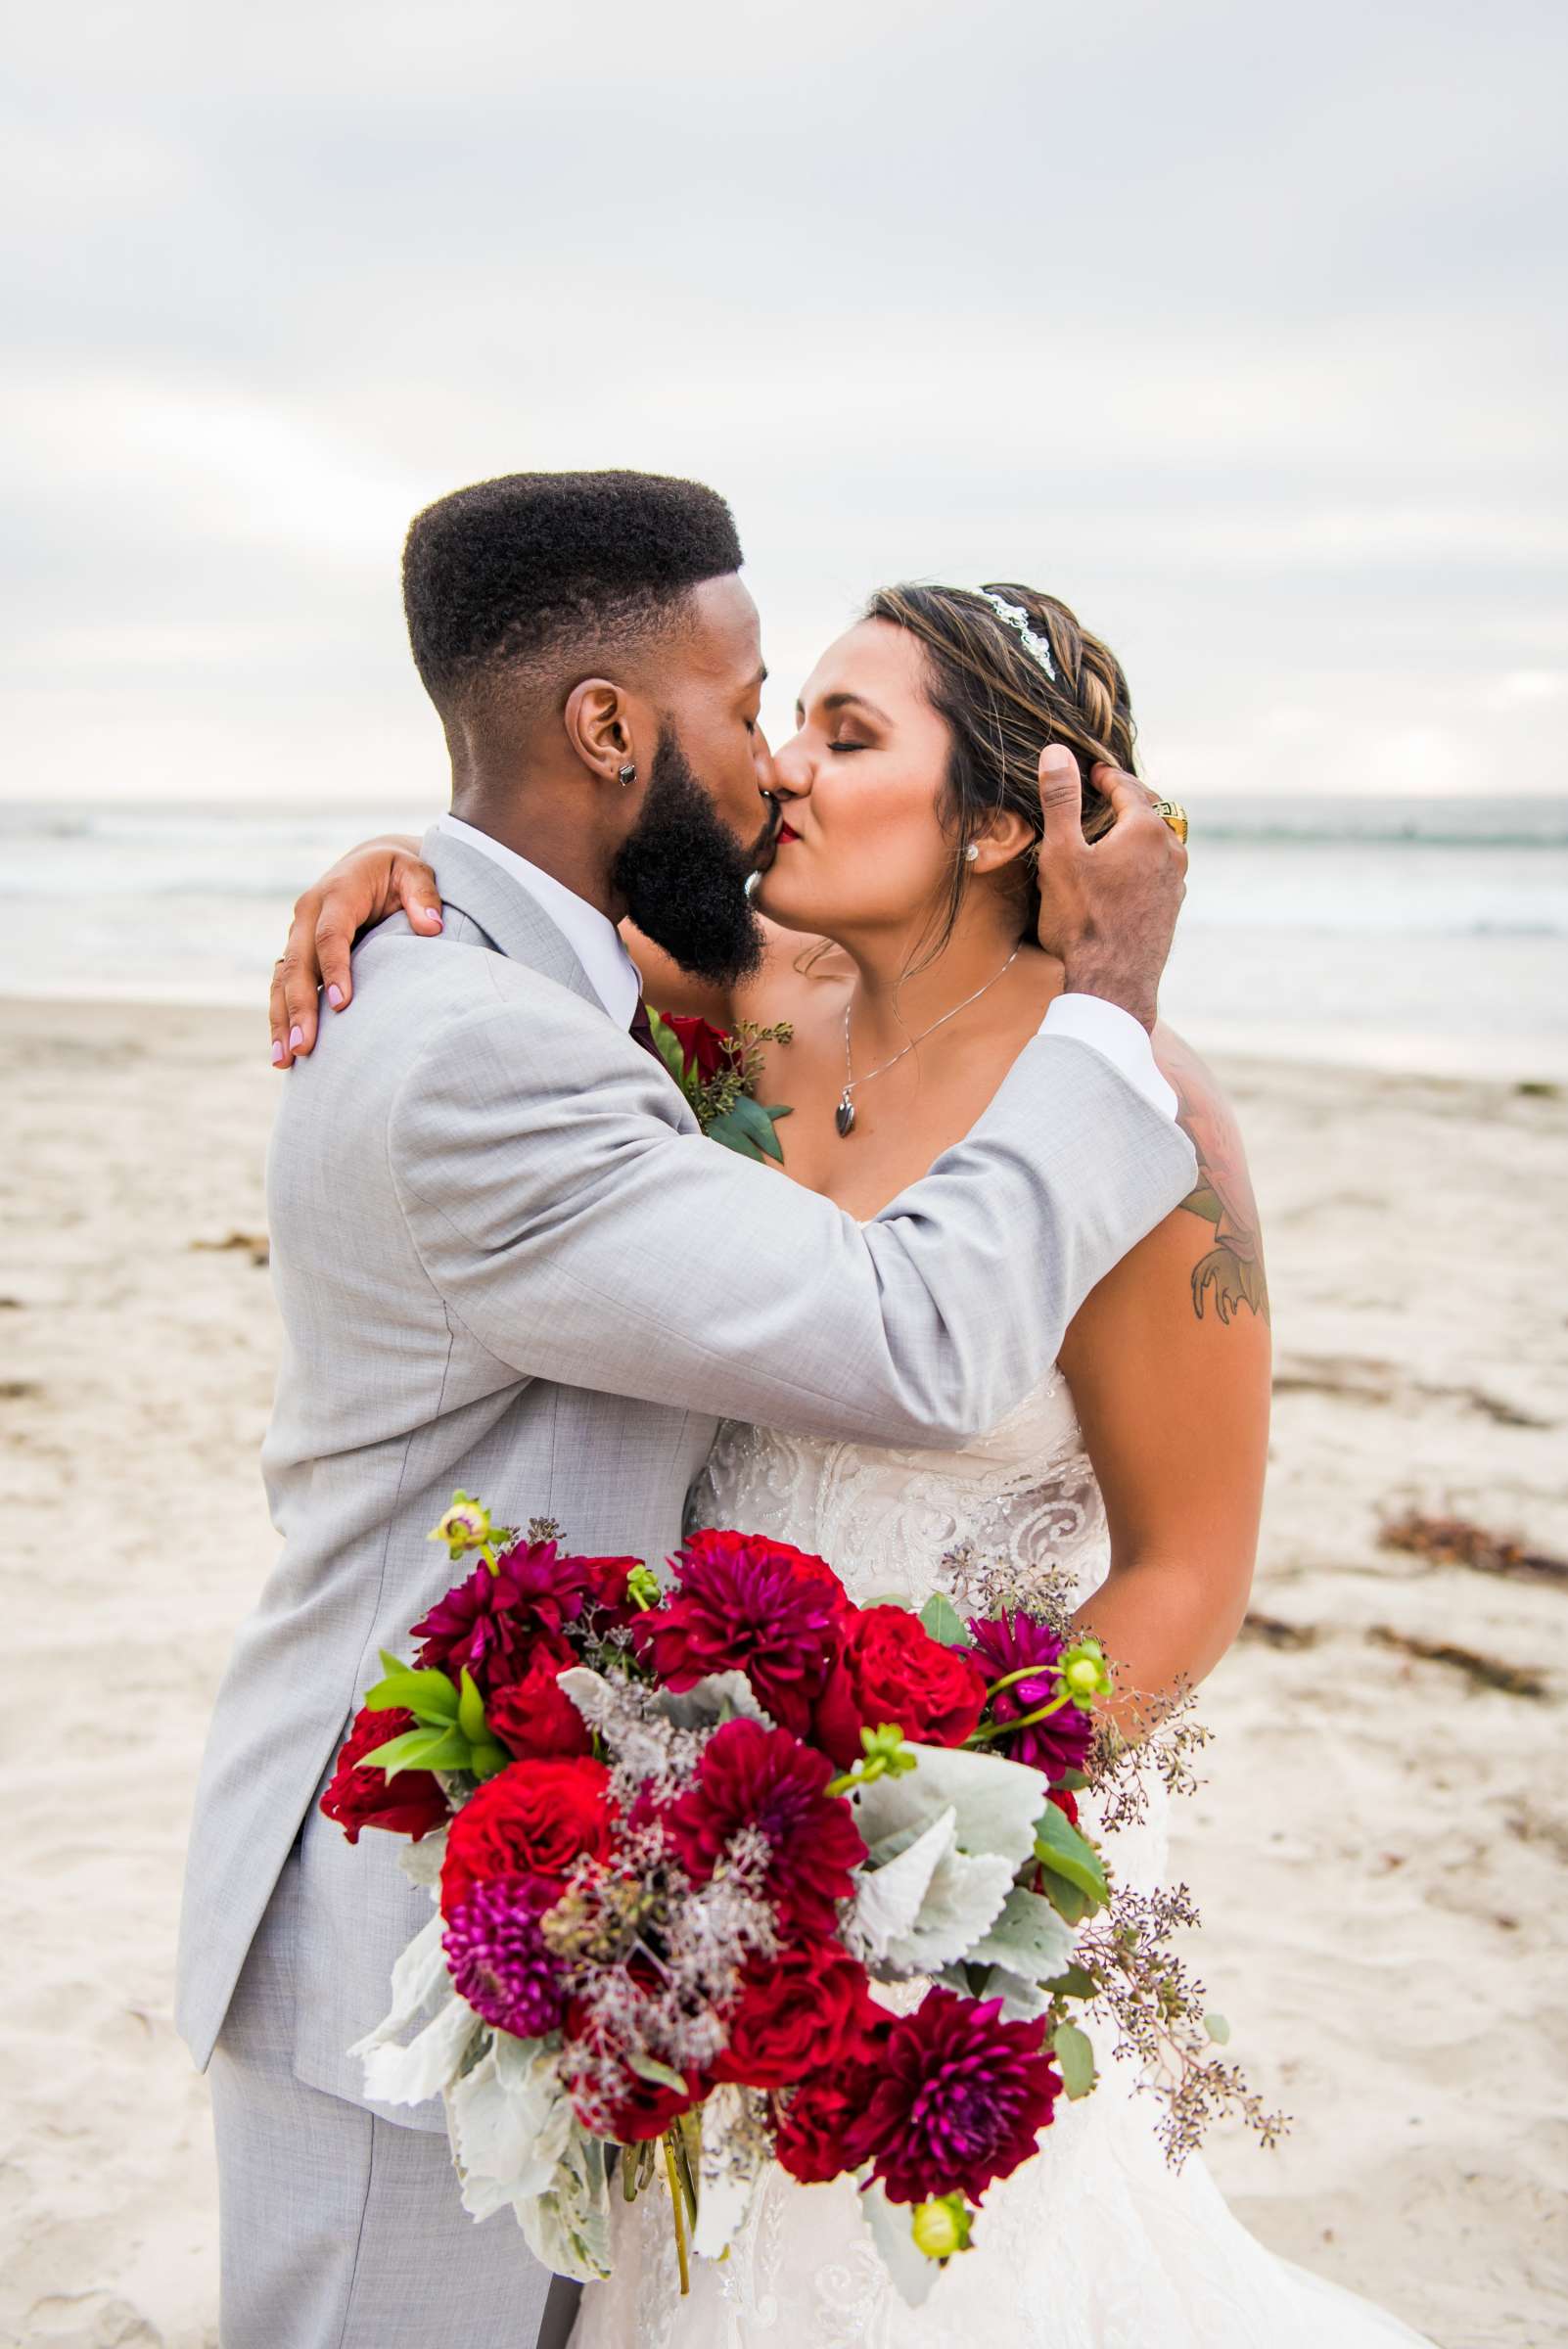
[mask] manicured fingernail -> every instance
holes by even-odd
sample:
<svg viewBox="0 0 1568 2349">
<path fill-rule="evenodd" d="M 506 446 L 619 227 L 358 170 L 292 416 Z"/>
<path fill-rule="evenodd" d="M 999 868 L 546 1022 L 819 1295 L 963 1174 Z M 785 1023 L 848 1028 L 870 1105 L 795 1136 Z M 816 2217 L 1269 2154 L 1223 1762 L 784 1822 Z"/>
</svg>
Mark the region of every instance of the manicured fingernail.
<svg viewBox="0 0 1568 2349">
<path fill-rule="evenodd" d="M 281 1042 L 275 1039 L 271 1047 L 271 1061 L 274 1066 L 281 1065 L 286 1057 L 285 1047 Z"/>
<path fill-rule="evenodd" d="M 336 1010 L 341 1008 L 345 999 L 341 989 L 335 984 L 327 989 L 327 998 L 330 1005 Z"/>
<path fill-rule="evenodd" d="M 297 1051 L 303 1045 L 303 1032 L 300 1026 L 296 1025 L 291 1030 L 289 1037 L 289 1046 L 292 1051 Z"/>
<path fill-rule="evenodd" d="M 442 920 L 440 914 L 433 908 L 428 908 L 425 912 L 424 918 L 433 929 L 439 930 L 442 926 Z"/>
</svg>

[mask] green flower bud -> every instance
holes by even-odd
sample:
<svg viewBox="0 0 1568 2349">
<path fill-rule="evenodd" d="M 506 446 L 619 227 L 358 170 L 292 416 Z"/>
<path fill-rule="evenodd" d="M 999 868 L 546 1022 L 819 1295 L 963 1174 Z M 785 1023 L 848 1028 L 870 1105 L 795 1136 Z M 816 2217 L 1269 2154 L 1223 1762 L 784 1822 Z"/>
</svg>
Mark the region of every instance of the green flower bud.
<svg viewBox="0 0 1568 2349">
<path fill-rule="evenodd" d="M 885 1774 L 900 1775 L 917 1767 L 918 1757 L 914 1749 L 905 1743 L 901 1727 L 884 1724 L 873 1727 L 862 1727 L 859 1734 L 863 1757 L 848 1778 L 847 1783 L 871 1784 Z"/>
<path fill-rule="evenodd" d="M 1060 1660 L 1059 1671 L 1062 1683 L 1073 1702 L 1083 1710 L 1089 1710 L 1098 1696 L 1110 1693 L 1112 1681 L 1100 1644 L 1091 1638 L 1085 1638 L 1067 1650 Z"/>
<path fill-rule="evenodd" d="M 494 1535 L 489 1513 L 481 1503 L 460 1491 L 454 1494 L 452 1504 L 429 1535 L 428 1539 L 447 1545 L 452 1562 L 458 1562 L 468 1550 L 484 1548 L 493 1541 Z"/>
<path fill-rule="evenodd" d="M 630 1569 L 627 1578 L 627 1595 L 631 1602 L 645 1612 L 658 1604 L 662 1594 L 662 1589 L 657 1574 L 645 1564 L 639 1564 Z"/>
<path fill-rule="evenodd" d="M 929 2199 L 915 2207 L 910 2224 L 915 2247 L 926 2257 L 942 2261 L 968 2247 L 971 2235 L 973 2215 L 961 2194 L 956 2192 L 943 2197 Z"/>
</svg>

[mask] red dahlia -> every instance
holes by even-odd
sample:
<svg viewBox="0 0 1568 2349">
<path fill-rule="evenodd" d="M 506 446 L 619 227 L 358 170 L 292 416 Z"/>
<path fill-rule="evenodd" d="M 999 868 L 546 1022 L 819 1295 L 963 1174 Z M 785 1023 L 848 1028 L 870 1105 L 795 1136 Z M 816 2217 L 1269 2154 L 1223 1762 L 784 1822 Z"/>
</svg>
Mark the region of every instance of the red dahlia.
<svg viewBox="0 0 1568 2349">
<path fill-rule="evenodd" d="M 365 1707 L 357 1715 L 319 1806 L 324 1815 L 342 1826 L 349 1843 L 355 1844 L 363 1827 L 377 1827 L 418 1839 L 446 1822 L 449 1806 L 437 1778 L 431 1772 L 403 1771 L 390 1779 L 379 1766 L 365 1764 L 363 1757 L 415 1727 L 414 1715 L 398 1708 L 377 1712 Z"/>
<path fill-rule="evenodd" d="M 1057 1665 L 1066 1643 L 1055 1632 L 1021 1612 L 969 1622 L 975 1659 L 991 1682 L 1024 1670 L 1030 1675 L 995 1696 L 988 1707 L 992 1721 L 1012 1722 L 1052 1701 L 1057 1680 Z M 998 1740 L 996 1750 L 1052 1777 L 1067 1769 L 1082 1769 L 1096 1734 L 1095 1717 L 1069 1703 L 1047 1720 Z"/>
<path fill-rule="evenodd" d="M 494 1571 L 482 1561 L 466 1581 L 454 1587 L 412 1631 L 424 1643 L 418 1655 L 421 1666 L 440 1669 L 456 1680 L 465 1666 L 483 1689 L 489 1690 L 517 1678 L 533 1649 L 541 1646 L 565 1663 L 572 1660 L 565 1631 L 582 1617 L 585 1607 L 602 1603 L 601 1593 L 616 1593 L 616 1570 L 635 1561 L 562 1556 L 556 1542 L 521 1543 L 499 1556 Z"/>
<path fill-rule="evenodd" d="M 852 1870 L 864 1857 L 864 1844 L 845 1800 L 824 1793 L 833 1773 L 829 1761 L 785 1731 L 739 1719 L 719 1728 L 705 1748 L 696 1782 L 666 1814 L 667 1829 L 680 1862 L 694 1881 L 707 1882 L 730 1840 L 745 1828 L 760 1829 L 773 1849 L 764 1888 L 787 1931 L 804 1938 L 830 1936 L 836 1923 L 837 1904 L 852 1894 Z"/>
<path fill-rule="evenodd" d="M 804 1734 L 839 1648 L 839 1627 L 850 1611 L 841 1583 L 824 1561 L 763 1538 L 717 1531 L 695 1534 L 671 1562 L 678 1578 L 676 1589 L 639 1626 L 639 1643 L 661 1680 L 676 1690 L 688 1688 L 707 1675 L 737 1669 L 745 1672 L 760 1701 L 779 1724 Z"/>
<path fill-rule="evenodd" d="M 934 1986 L 914 2012 L 893 2022 L 858 2140 L 861 2159 L 868 2152 L 892 2201 L 911 2203 L 956 2191 L 977 2202 L 994 2178 L 1007 2176 L 1035 2151 L 1038 2134 L 1050 2121 L 1061 2082 L 1042 2047 L 1045 2021 L 1003 2021 L 1000 1999 L 978 2004 Z"/>
</svg>

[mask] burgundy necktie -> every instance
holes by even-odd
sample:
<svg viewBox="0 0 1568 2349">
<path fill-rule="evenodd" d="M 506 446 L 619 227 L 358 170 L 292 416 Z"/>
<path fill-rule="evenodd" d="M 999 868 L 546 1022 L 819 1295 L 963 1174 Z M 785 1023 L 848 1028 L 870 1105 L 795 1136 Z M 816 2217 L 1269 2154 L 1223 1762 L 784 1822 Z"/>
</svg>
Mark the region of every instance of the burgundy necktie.
<svg viewBox="0 0 1568 2349">
<path fill-rule="evenodd" d="M 661 1068 L 666 1066 L 653 1034 L 647 1006 L 644 1000 L 639 997 L 635 1012 L 629 1026 L 629 1034 L 633 1039 L 660 1062 Z"/>
</svg>

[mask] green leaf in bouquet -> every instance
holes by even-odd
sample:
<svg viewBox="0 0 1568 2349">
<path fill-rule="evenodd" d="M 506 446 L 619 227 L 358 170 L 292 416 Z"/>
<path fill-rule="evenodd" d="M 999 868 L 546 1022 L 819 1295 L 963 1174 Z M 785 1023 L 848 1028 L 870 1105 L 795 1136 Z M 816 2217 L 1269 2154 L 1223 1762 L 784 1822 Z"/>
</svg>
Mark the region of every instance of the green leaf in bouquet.
<svg viewBox="0 0 1568 2349">
<path fill-rule="evenodd" d="M 676 1035 L 660 1012 L 649 1008 L 649 1021 L 654 1041 L 669 1070 L 683 1092 L 688 1092 L 684 1051 Z"/>
<path fill-rule="evenodd" d="M 1092 1906 L 1102 1906 L 1109 1900 L 1109 1888 L 1099 1854 L 1055 1805 L 1049 1805 L 1036 1826 L 1035 1855 L 1046 1869 L 1065 1878 L 1087 1896 Z"/>
<path fill-rule="evenodd" d="M 1062 2073 L 1064 2090 L 1070 2099 L 1077 2099 L 1088 2095 L 1095 2085 L 1096 2075 L 1092 2043 L 1077 2025 L 1065 2022 L 1057 2026 L 1051 2042 Z"/>
<path fill-rule="evenodd" d="M 937 1591 L 931 1594 L 919 1612 L 919 1620 L 930 1636 L 946 1647 L 968 1647 L 971 1643 L 968 1632 L 951 1599 L 945 1592 Z"/>
<path fill-rule="evenodd" d="M 455 1729 L 437 1727 L 417 1727 L 364 1757 L 365 1764 L 381 1768 L 390 1779 L 403 1770 L 456 1770 L 465 1767 L 470 1750 L 468 1744 Z"/>
<path fill-rule="evenodd" d="M 1099 1985 L 1094 1975 L 1082 1965 L 1074 1961 L 1046 1982 L 1044 1987 L 1060 1997 L 1088 2001 L 1096 1995 Z"/>
<path fill-rule="evenodd" d="M 478 1781 L 483 1782 L 497 1774 L 508 1766 L 512 1758 L 499 1744 L 486 1737 L 472 1745 L 468 1767 L 470 1772 Z"/>
<path fill-rule="evenodd" d="M 1068 1925 L 1076 1927 L 1089 1914 L 1094 1905 L 1087 1895 L 1066 1877 L 1048 1869 L 1044 1873 L 1042 1892 Z"/>
<path fill-rule="evenodd" d="M 477 1744 L 484 1740 L 486 1723 L 484 1700 L 469 1669 L 465 1665 L 462 1669 L 457 1713 L 457 1726 L 470 1744 Z"/>
<path fill-rule="evenodd" d="M 1203 2018 L 1205 2029 L 1211 2042 L 1221 2046 L 1228 2044 L 1231 2035 L 1228 2021 L 1222 2014 L 1213 2011 L 1206 2011 Z"/>
<path fill-rule="evenodd" d="M 966 1853 L 1006 1855 L 1015 1869 L 1033 1855 L 1039 1807 L 1040 1779 L 1038 1772 L 999 1757 L 962 1749 L 916 1745 L 917 1768 L 906 1774 L 883 1776 L 853 1792 L 855 1818 L 876 1865 L 908 1843 L 950 1806 L 954 1814 L 954 1843 Z"/>
<path fill-rule="evenodd" d="M 1001 1967 L 992 1967 L 984 1973 L 977 1988 L 969 1994 L 979 1999 L 1001 1999 L 1003 2017 L 1009 2021 L 1032 2021 L 1048 2012 L 1053 2004 L 1044 1987 L 1013 1974 Z"/>
<path fill-rule="evenodd" d="M 417 1719 L 429 1723 L 452 1723 L 458 1718 L 459 1692 L 446 1674 L 433 1669 L 420 1669 L 401 1664 L 382 1650 L 382 1663 L 387 1669 L 386 1678 L 367 1693 L 365 1703 L 370 1710 L 405 1709 L 413 1713 Z"/>
<path fill-rule="evenodd" d="M 625 2059 L 630 2069 L 640 2078 L 654 2085 L 663 2087 L 680 2095 L 689 2094 L 687 2082 L 683 2074 L 646 2053 L 637 2052 L 628 2054 Z"/>
<path fill-rule="evenodd" d="M 865 1943 L 894 1974 L 933 1973 L 963 1958 L 994 1922 L 1007 1897 L 1014 1866 L 1008 1859 L 994 1854 L 966 1854 L 953 1847 L 954 1814 L 948 1808 L 913 1844 L 886 1865 L 865 1870 L 858 1886 L 855 1918 Z"/>
<path fill-rule="evenodd" d="M 710 1122 L 706 1129 L 708 1138 L 748 1157 L 759 1160 L 766 1159 L 782 1165 L 783 1154 L 771 1114 L 748 1096 L 742 1095 L 731 1106 Z"/>
<path fill-rule="evenodd" d="M 577 2126 L 572 2130 L 558 2163 L 551 2188 L 541 2194 L 516 2198 L 511 2205 L 529 2247 L 545 2267 L 580 2281 L 602 2280 L 611 2273 L 611 2240 L 607 2146 Z"/>
<path fill-rule="evenodd" d="M 1058 1972 L 1070 1957 L 1073 1946 L 1073 1931 L 1045 1897 L 1028 1889 L 1015 1887 L 1007 1896 L 999 1913 L 967 1955 L 976 1962 L 997 1965 L 1026 1981 L 1043 1982 Z"/>
<path fill-rule="evenodd" d="M 896 2290 L 906 2305 L 917 2309 L 927 2299 L 943 2272 L 940 2262 L 923 2255 L 913 2239 L 911 2205 L 890 2202 L 880 2182 L 873 2184 L 858 2195 L 860 2212 Z"/>
</svg>

